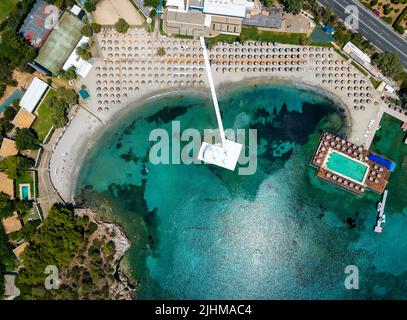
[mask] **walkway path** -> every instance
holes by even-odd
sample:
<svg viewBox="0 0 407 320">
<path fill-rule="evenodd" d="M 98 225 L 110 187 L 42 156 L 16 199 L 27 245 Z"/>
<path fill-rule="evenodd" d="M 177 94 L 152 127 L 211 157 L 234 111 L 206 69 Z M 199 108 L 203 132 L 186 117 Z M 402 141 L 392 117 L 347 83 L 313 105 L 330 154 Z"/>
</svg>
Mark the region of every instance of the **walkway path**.
<svg viewBox="0 0 407 320">
<path fill-rule="evenodd" d="M 55 189 L 50 178 L 49 163 L 52 153 L 53 146 L 57 138 L 61 134 L 62 129 L 57 129 L 53 134 L 50 140 L 47 144 L 43 145 L 43 153 L 39 165 L 37 169 L 38 175 L 38 182 L 39 194 L 40 196 L 37 200 L 41 207 L 45 219 L 47 216 L 49 211 L 53 204 L 58 203 L 63 203 L 63 200 Z"/>
</svg>

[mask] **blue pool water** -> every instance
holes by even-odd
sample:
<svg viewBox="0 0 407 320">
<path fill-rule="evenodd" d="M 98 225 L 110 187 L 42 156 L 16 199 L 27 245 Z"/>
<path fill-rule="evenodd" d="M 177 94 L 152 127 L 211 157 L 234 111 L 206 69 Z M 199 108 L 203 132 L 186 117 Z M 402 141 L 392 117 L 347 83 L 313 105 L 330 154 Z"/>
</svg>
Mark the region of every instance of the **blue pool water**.
<svg viewBox="0 0 407 320">
<path fill-rule="evenodd" d="M 0 105 L 0 112 L 1 112 L 15 100 L 21 99 L 24 94 L 24 92 L 20 90 L 16 90 L 1 104 Z"/>
<path fill-rule="evenodd" d="M 152 144 L 147 141 L 151 129 L 164 128 L 171 133 L 171 120 L 179 120 L 182 128 L 212 128 L 217 125 L 209 95 L 192 93 L 154 99 L 128 113 L 109 127 L 86 156 L 78 178 L 76 202 L 93 207 L 101 216 L 115 220 L 124 226 L 132 243 L 125 260 L 134 277 L 139 280 L 138 295 L 140 299 L 162 298 L 173 299 L 328 299 L 407 298 L 407 232 L 407 199 L 395 196 L 405 178 L 389 186 L 389 199 L 386 209 L 387 220 L 384 234 L 377 234 L 372 231 L 376 215 L 376 204 L 380 197 L 371 193 L 358 197 L 316 178 L 315 170 L 308 165 L 323 129 L 340 135 L 346 133 L 344 116 L 333 103 L 314 92 L 284 85 L 276 84 L 243 87 L 221 93 L 220 104 L 225 128 L 257 128 L 258 152 L 256 174 L 248 176 L 240 176 L 233 172 L 206 165 L 154 165 L 149 162 L 148 153 Z M 358 290 L 347 290 L 344 285 L 346 275 L 344 271 L 347 264 L 359 267 L 360 283 Z M 180 141 L 175 138 L 172 145 L 180 145 Z"/>
<path fill-rule="evenodd" d="M 29 186 L 25 185 L 21 187 L 21 191 L 23 200 L 29 200 L 30 196 L 29 190 Z"/>
</svg>

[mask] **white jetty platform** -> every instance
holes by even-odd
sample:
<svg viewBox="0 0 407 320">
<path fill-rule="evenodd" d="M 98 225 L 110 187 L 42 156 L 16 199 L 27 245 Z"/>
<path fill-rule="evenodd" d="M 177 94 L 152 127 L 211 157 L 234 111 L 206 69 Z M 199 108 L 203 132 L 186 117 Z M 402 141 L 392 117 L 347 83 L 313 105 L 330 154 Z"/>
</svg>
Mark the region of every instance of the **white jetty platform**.
<svg viewBox="0 0 407 320">
<path fill-rule="evenodd" d="M 220 112 L 216 93 L 210 65 L 209 58 L 205 44 L 204 37 L 200 36 L 200 40 L 203 51 L 204 61 L 207 74 L 216 115 L 220 134 L 221 142 L 220 144 L 213 145 L 206 142 L 203 142 L 198 155 L 198 159 L 207 163 L 212 164 L 234 171 L 242 148 L 242 145 L 233 141 L 226 139 L 224 131 L 223 124 Z"/>
<path fill-rule="evenodd" d="M 378 233 L 382 233 L 383 229 L 381 225 L 384 223 L 385 223 L 385 217 L 384 210 L 387 198 L 388 190 L 385 190 L 381 201 L 379 203 L 377 207 L 378 213 L 378 214 L 374 231 Z"/>
</svg>

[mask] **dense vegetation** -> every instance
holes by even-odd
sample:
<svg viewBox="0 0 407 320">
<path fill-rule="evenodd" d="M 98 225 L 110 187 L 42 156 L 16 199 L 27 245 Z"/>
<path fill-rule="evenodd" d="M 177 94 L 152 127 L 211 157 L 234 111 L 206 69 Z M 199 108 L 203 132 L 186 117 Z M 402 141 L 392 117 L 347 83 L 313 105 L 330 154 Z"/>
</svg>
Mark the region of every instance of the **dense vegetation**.
<svg viewBox="0 0 407 320">
<path fill-rule="evenodd" d="M 12 251 L 12 248 L 9 242 L 8 236 L 6 235 L 4 230 L 2 226 L 0 226 L 0 300 L 4 293 L 4 279 L 3 274 L 7 271 L 12 271 L 15 267 L 16 259 Z M 26 201 L 12 200 L 9 195 L 1 192 L 0 195 L 0 221 L 5 218 L 10 217 L 15 210 L 23 216 L 30 210 L 31 204 Z"/>
<path fill-rule="evenodd" d="M 18 155 L 14 156 L 10 156 L 6 158 L 1 162 L 0 163 L 0 169 L 4 170 L 7 175 L 10 179 L 16 179 L 20 177 L 25 173 L 27 169 L 31 168 L 34 164 L 34 160 L 30 158 L 21 155 Z"/>
<path fill-rule="evenodd" d="M 0 25 L 0 32 L 2 30 L 0 46 L 0 98 L 4 93 L 5 85 L 14 85 L 16 84 L 12 77 L 13 70 L 17 68 L 23 71 L 31 71 L 31 69 L 27 63 L 35 58 L 36 54 L 35 49 L 28 44 L 26 40 L 21 37 L 18 33 L 19 28 L 35 1 L 33 0 L 23 0 L 16 4 L 16 7 Z"/>
<path fill-rule="evenodd" d="M 45 99 L 43 103 L 45 104 L 47 108 L 51 110 L 52 123 L 55 128 L 59 128 L 65 126 L 68 121 L 67 112 L 69 107 L 74 105 L 78 103 L 78 94 L 72 89 L 68 89 L 64 87 L 59 87 L 61 88 L 56 89 L 56 94 L 52 95 L 48 95 Z"/>
<path fill-rule="evenodd" d="M 144 6 L 149 7 L 156 8 L 160 2 L 160 0 L 145 0 L 144 1 L 143 0 Z"/>
<path fill-rule="evenodd" d="M 81 244 L 84 238 L 84 232 L 87 221 L 80 219 L 74 215 L 72 211 L 61 207 L 53 207 L 50 212 L 42 227 L 38 229 L 36 233 L 32 238 L 30 246 L 23 254 L 24 268 L 18 275 L 18 281 L 23 297 L 30 298 L 35 298 L 38 294 L 47 293 L 43 286 L 45 278 L 44 270 L 49 265 L 54 265 L 61 269 L 67 266 L 72 259 L 77 249 Z"/>
<path fill-rule="evenodd" d="M 303 0 L 279 0 L 280 3 L 284 5 L 285 9 L 285 11 L 295 14 L 296 14 L 300 13 L 303 7 Z"/>
<path fill-rule="evenodd" d="M 27 128 L 19 129 L 21 128 L 16 128 L 15 136 L 14 136 L 17 149 L 20 151 L 27 150 L 35 150 L 39 148 L 39 141 L 37 133 L 31 128 Z"/>
<path fill-rule="evenodd" d="M 395 53 L 383 52 L 385 53 L 376 53 L 372 58 L 373 63 L 377 65 L 382 71 L 385 76 L 391 77 L 396 80 L 400 80 L 403 75 L 403 69 L 404 69 L 397 54 Z"/>
<path fill-rule="evenodd" d="M 30 246 L 23 255 L 24 266 L 17 278 L 17 285 L 21 291 L 20 299 L 109 299 L 109 285 L 114 279 L 113 275 L 114 270 L 111 264 L 114 258 L 115 247 L 113 242 L 107 240 L 108 233 L 100 238 L 94 234 L 99 225 L 89 220 L 88 216 L 78 217 L 72 210 L 59 206 L 54 206 L 51 210 L 43 225 L 39 228 L 26 230 L 29 234 Z M 59 271 L 60 288 L 52 290 L 46 290 L 44 286 L 45 276 L 44 270 L 49 265 L 56 265 Z"/>
</svg>

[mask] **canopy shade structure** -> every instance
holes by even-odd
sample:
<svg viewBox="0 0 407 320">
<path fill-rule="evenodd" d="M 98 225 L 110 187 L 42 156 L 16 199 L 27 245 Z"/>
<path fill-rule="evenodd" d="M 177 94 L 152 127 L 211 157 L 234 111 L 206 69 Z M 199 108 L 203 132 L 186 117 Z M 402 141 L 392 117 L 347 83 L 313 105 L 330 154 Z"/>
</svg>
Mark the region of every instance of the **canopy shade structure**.
<svg viewBox="0 0 407 320">
<path fill-rule="evenodd" d="M 38 78 L 35 77 L 28 88 L 21 100 L 20 102 L 20 106 L 26 110 L 31 113 L 33 113 L 33 112 L 39 103 L 49 87 L 48 84 Z"/>
<path fill-rule="evenodd" d="M 83 46 L 89 42 L 90 38 L 85 36 L 83 36 L 75 48 L 70 55 L 62 68 L 64 71 L 68 70 L 71 66 L 75 67 L 76 73 L 82 77 L 83 78 L 85 78 L 91 69 L 93 65 L 87 61 L 78 56 L 76 52 L 77 48 Z"/>
</svg>

